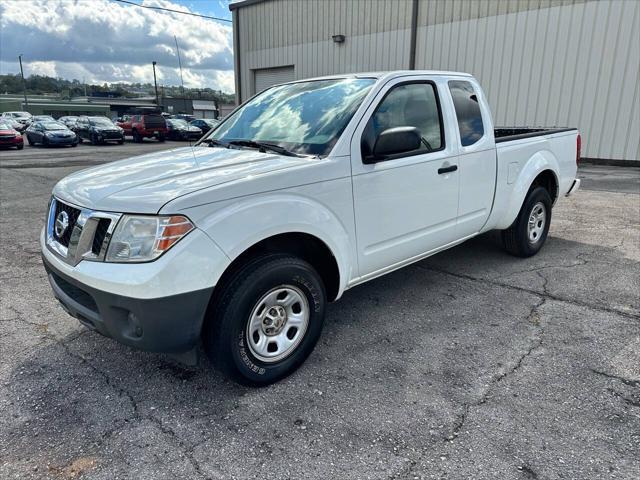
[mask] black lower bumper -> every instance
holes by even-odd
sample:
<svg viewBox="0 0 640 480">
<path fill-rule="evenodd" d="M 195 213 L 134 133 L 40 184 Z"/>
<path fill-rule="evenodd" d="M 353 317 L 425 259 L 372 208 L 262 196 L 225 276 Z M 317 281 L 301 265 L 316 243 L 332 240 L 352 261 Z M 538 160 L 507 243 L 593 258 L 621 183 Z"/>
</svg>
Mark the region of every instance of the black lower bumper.
<svg viewBox="0 0 640 480">
<path fill-rule="evenodd" d="M 119 342 L 142 350 L 166 353 L 182 353 L 193 349 L 197 344 L 213 287 L 192 292 L 154 299 L 140 299 L 127 297 L 106 292 L 87 286 L 60 272 L 43 257 L 44 265 L 55 296 L 66 311 L 87 327 Z"/>
</svg>

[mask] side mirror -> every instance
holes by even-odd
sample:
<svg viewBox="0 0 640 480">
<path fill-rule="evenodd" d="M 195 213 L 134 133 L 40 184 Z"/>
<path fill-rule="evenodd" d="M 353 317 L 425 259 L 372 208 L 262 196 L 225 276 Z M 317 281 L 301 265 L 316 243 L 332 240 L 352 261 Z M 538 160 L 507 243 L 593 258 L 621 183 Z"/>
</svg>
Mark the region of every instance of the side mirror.
<svg viewBox="0 0 640 480">
<path fill-rule="evenodd" d="M 378 135 L 374 144 L 372 155 L 366 159 L 364 163 L 375 163 L 378 161 L 384 160 L 391 156 L 416 150 L 420 148 L 422 141 L 419 130 L 415 127 L 407 126 L 396 127 L 385 130 Z"/>
</svg>

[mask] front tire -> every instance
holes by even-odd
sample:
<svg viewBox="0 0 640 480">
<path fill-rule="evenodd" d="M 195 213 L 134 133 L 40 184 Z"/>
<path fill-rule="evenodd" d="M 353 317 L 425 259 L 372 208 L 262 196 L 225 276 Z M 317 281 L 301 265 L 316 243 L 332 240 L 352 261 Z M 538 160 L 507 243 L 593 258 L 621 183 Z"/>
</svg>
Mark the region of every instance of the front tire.
<svg viewBox="0 0 640 480">
<path fill-rule="evenodd" d="M 313 350 L 320 336 L 323 324 L 326 301 L 325 288 L 319 275 L 311 265 L 297 257 L 281 254 L 271 254 L 258 257 L 237 270 L 221 287 L 208 314 L 203 337 L 204 347 L 214 364 L 228 376 L 239 383 L 252 386 L 266 386 L 288 376 L 302 364 Z"/>
<path fill-rule="evenodd" d="M 510 228 L 502 232 L 502 236 L 505 248 L 510 254 L 521 257 L 529 257 L 535 255 L 542 247 L 546 240 L 550 226 L 552 209 L 552 200 L 547 190 L 542 187 L 533 187 L 526 196 L 518 216 Z"/>
</svg>

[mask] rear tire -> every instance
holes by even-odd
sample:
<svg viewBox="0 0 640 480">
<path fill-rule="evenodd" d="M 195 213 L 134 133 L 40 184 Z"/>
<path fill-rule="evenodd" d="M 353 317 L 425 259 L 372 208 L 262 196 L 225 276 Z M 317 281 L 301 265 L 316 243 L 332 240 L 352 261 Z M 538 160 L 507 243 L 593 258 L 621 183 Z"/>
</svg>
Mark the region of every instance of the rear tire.
<svg viewBox="0 0 640 480">
<path fill-rule="evenodd" d="M 269 254 L 255 258 L 240 268 L 223 283 L 209 311 L 204 330 L 203 341 L 206 352 L 216 366 L 228 376 L 239 383 L 252 386 L 264 386 L 274 383 L 295 371 L 306 359 L 313 350 L 320 336 L 323 324 L 326 301 L 325 288 L 319 275 L 311 265 L 299 258 L 283 254 Z"/>
<path fill-rule="evenodd" d="M 28 145 L 30 146 L 34 146 L 34 141 L 33 143 L 29 135 L 26 135 Z"/>
<path fill-rule="evenodd" d="M 18 144 L 17 146 L 17 150 L 22 150 L 24 148 L 24 144 Z"/>
<path fill-rule="evenodd" d="M 518 216 L 512 225 L 507 229 L 502 231 L 502 236 L 505 249 L 511 254 L 520 257 L 529 257 L 535 255 L 542 247 L 546 240 L 550 226 L 552 210 L 552 200 L 547 190 L 542 187 L 533 187 L 526 196 Z"/>
</svg>

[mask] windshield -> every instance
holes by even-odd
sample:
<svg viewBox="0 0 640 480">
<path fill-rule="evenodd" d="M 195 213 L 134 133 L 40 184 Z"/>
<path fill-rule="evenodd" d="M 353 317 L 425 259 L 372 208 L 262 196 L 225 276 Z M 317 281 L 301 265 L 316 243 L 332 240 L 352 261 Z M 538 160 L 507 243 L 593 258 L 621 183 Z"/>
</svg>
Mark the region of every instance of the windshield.
<svg viewBox="0 0 640 480">
<path fill-rule="evenodd" d="M 171 126 L 176 127 L 187 127 L 189 126 L 187 122 L 185 120 L 181 119 L 171 119 L 167 121 L 169 122 Z"/>
<path fill-rule="evenodd" d="M 90 124 L 96 126 L 109 127 L 113 127 L 114 125 L 109 119 L 105 118 L 90 118 Z"/>
<path fill-rule="evenodd" d="M 288 84 L 270 88 L 249 101 L 220 125 L 207 139 L 220 141 L 226 143 L 239 140 L 247 140 L 274 144 L 300 154 L 327 155 L 376 80 L 368 78 L 320 80 Z"/>
<path fill-rule="evenodd" d="M 67 127 L 63 125 L 56 122 L 43 122 L 41 124 L 44 130 L 49 130 L 47 131 L 56 130 L 67 130 Z"/>
</svg>

